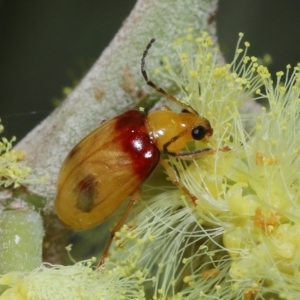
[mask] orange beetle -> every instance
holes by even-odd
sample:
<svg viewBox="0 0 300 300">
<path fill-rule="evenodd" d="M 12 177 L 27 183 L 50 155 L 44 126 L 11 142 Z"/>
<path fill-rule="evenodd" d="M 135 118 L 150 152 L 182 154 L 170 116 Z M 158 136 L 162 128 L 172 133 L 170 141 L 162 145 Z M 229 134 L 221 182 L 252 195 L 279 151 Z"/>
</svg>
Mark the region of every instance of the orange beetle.
<svg viewBox="0 0 300 300">
<path fill-rule="evenodd" d="M 185 107 L 185 111 L 177 113 L 164 107 L 160 110 L 151 112 L 147 115 L 140 111 L 130 110 L 106 122 L 87 136 L 74 147 L 63 162 L 58 179 L 58 188 L 55 203 L 55 209 L 58 216 L 64 224 L 76 230 L 82 230 L 91 228 L 103 222 L 114 213 L 127 197 L 131 195 L 131 200 L 123 216 L 111 233 L 111 237 L 104 251 L 101 264 L 103 263 L 115 232 L 123 225 L 131 207 L 138 197 L 139 188 L 143 182 L 151 173 L 159 162 L 163 164 L 174 183 L 180 187 L 195 201 L 195 197 L 181 184 L 176 176 L 176 172 L 161 158 L 161 153 L 185 159 L 192 159 L 196 156 L 212 149 L 199 149 L 191 152 L 183 151 L 188 141 L 199 140 L 212 135 L 213 131 L 208 120 L 198 115 L 188 106 L 183 104 L 173 96 L 167 93 L 149 80 L 145 68 L 145 59 L 154 39 L 152 39 L 143 54 L 141 61 L 141 71 L 148 84 L 171 100 Z"/>
</svg>

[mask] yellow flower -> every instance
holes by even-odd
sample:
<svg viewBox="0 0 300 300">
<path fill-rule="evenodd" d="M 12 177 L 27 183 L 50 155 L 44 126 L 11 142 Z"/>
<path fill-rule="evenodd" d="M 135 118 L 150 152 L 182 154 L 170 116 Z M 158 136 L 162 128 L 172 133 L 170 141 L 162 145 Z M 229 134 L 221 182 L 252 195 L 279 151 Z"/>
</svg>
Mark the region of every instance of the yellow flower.
<svg viewBox="0 0 300 300">
<path fill-rule="evenodd" d="M 16 188 L 21 185 L 25 185 L 28 183 L 40 183 L 47 178 L 46 176 L 39 178 L 30 177 L 31 173 L 31 168 L 19 162 L 25 159 L 25 155 L 21 150 L 12 150 L 12 144 L 16 141 L 16 137 L 14 137 L 10 140 L 4 137 L 0 140 L 0 187 L 8 188 Z M 3 124 L 0 124 L 0 134 L 4 129 Z"/>
<path fill-rule="evenodd" d="M 170 165 L 174 167 L 183 185 L 198 199 L 196 205 L 181 191 L 171 186 L 161 187 L 164 192 L 152 196 L 157 187 L 149 186 L 144 195 L 145 200 L 135 207 L 130 220 L 117 234 L 105 268 L 92 272 L 89 264 L 77 264 L 71 267 L 41 268 L 34 273 L 20 276 L 11 274 L 2 277 L 0 283 L 10 286 L 0 299 L 23 292 L 50 295 L 47 299 L 56 299 L 51 295 L 59 289 L 61 297 L 74 291 L 74 299 L 140 299 L 192 300 L 197 299 L 250 299 L 254 297 L 261 299 L 270 295 L 275 295 L 283 299 L 299 299 L 300 237 L 299 219 L 300 211 L 300 190 L 299 186 L 300 152 L 299 118 L 300 112 L 300 85 L 299 66 L 292 69 L 288 64 L 285 75 L 278 71 L 275 84 L 266 66 L 259 65 L 257 58 L 247 55 L 250 45 L 247 41 L 241 46 L 243 34 L 239 34 L 239 39 L 234 59 L 230 64 L 223 65 L 218 63 L 219 54 L 207 32 L 198 37 L 190 27 L 187 37 L 177 39 L 174 45 L 182 70 L 174 69 L 168 58 L 164 58 L 167 68 L 162 68 L 156 72 L 157 76 L 163 76 L 176 84 L 179 98 L 209 120 L 214 131 L 213 135 L 205 140 L 188 146 L 196 148 L 210 148 L 214 150 L 192 161 L 179 160 L 173 157 L 168 158 Z M 269 101 L 269 110 L 250 101 L 261 99 Z"/>
<path fill-rule="evenodd" d="M 4 275 L 0 279 L 0 284 L 10 287 L 0 296 L 1 300 L 8 300 L 15 299 L 19 300 L 36 299 L 51 299 L 55 300 L 68 299 L 95 299 L 99 300 L 114 299 L 142 299 L 144 294 L 143 287 L 144 277 L 140 272 L 131 272 L 134 274 L 126 276 L 129 271 L 122 268 L 108 263 L 106 270 L 100 269 L 94 271 L 90 266 L 95 262 L 95 258 L 90 260 L 84 261 L 71 266 L 66 266 L 44 265 L 28 274 L 20 273 L 12 273 Z"/>
<path fill-rule="evenodd" d="M 232 64 L 222 65 L 217 63 L 218 54 L 209 35 L 205 32 L 198 39 L 189 32 L 187 39 L 178 39 L 174 44 L 182 65 L 182 72 L 174 71 L 169 61 L 167 73 L 161 73 L 178 84 L 179 98 L 209 120 L 214 130 L 213 136 L 205 141 L 196 143 L 195 148 L 210 148 L 216 151 L 189 162 L 169 157 L 169 162 L 177 171 L 181 181 L 198 200 L 195 207 L 190 199 L 179 191 L 168 191 L 147 201 L 127 230 L 134 230 L 136 238 L 143 239 L 144 243 L 138 243 L 128 239 L 125 234 L 120 236 L 119 244 L 126 245 L 122 250 L 116 247 L 112 254 L 123 252 L 124 262 L 134 261 L 136 265 L 147 269 L 156 282 L 151 293 L 158 299 L 195 299 L 215 296 L 221 299 L 241 299 L 255 295 L 261 297 L 271 292 L 290 299 L 299 294 L 298 273 L 300 266 L 300 232 L 299 228 L 300 202 L 299 192 L 300 146 L 299 124 L 300 108 L 300 86 L 299 65 L 292 70 L 289 65 L 283 78 L 283 72 L 276 73 L 277 79 L 274 84 L 267 68 L 259 64 L 257 58 L 246 55 L 250 45 L 247 41 L 244 49 L 240 47 L 241 33 Z M 269 110 L 252 103 L 253 111 L 245 111 L 242 105 L 249 105 L 248 100 L 267 99 L 270 105 Z M 149 235 L 153 238 L 149 244 Z"/>
</svg>

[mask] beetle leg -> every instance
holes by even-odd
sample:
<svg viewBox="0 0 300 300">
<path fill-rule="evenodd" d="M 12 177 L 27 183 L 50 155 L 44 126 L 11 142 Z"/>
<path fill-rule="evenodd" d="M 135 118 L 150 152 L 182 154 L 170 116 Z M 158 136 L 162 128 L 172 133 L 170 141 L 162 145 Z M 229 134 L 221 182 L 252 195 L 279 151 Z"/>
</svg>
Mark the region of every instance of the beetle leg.
<svg viewBox="0 0 300 300">
<path fill-rule="evenodd" d="M 109 238 L 104 249 L 100 260 L 96 268 L 103 267 L 108 256 L 108 253 L 116 232 L 119 231 L 124 224 L 128 216 L 131 209 L 136 202 L 138 202 L 141 197 L 141 190 L 139 189 L 132 194 L 126 209 L 121 217 L 111 231 L 110 234 Z"/>
<path fill-rule="evenodd" d="M 206 155 L 213 154 L 217 152 L 227 152 L 231 150 L 228 146 L 226 146 L 221 148 L 215 149 L 207 148 L 201 149 L 197 149 L 192 151 L 174 152 L 167 151 L 166 154 L 177 157 L 183 160 L 190 160 L 197 159 Z"/>
<path fill-rule="evenodd" d="M 215 153 L 219 151 L 224 152 L 230 151 L 230 148 L 227 146 L 221 148 L 215 149 L 210 148 L 198 149 L 190 151 L 173 152 L 168 150 L 168 147 L 177 140 L 184 135 L 187 131 L 191 130 L 192 127 L 188 127 L 177 135 L 173 137 L 173 138 L 163 145 L 163 152 L 168 155 L 177 157 L 181 159 L 187 160 L 191 160 L 196 159 L 208 154 L 211 154 Z"/>
<path fill-rule="evenodd" d="M 210 148 L 198 149 L 191 151 L 172 152 L 168 150 L 168 147 L 178 139 L 184 135 L 190 128 L 187 128 L 174 137 L 168 142 L 163 145 L 163 152 L 168 155 L 172 156 L 177 157 L 180 159 L 187 160 L 192 160 L 208 154 L 212 154 L 218 151 L 226 152 L 231 150 L 230 149 L 230 148 L 226 146 L 215 150 Z M 174 185 L 180 188 L 184 193 L 190 197 L 195 206 L 196 206 L 197 197 L 190 192 L 182 183 L 179 178 L 176 172 L 167 162 L 162 159 L 160 159 L 160 163 L 165 169 L 167 173 L 171 179 Z"/>
<path fill-rule="evenodd" d="M 182 183 L 179 178 L 176 172 L 167 162 L 162 159 L 160 159 L 159 163 L 163 166 L 171 180 L 174 185 L 181 189 L 184 193 L 190 197 L 195 206 L 196 206 L 197 197 L 190 192 Z"/>
</svg>

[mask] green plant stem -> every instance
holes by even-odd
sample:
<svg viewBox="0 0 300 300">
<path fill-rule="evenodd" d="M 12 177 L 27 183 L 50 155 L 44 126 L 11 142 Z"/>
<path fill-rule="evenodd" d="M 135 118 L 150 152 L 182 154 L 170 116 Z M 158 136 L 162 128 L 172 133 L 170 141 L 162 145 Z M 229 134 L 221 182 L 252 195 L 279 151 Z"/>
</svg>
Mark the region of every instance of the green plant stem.
<svg viewBox="0 0 300 300">
<path fill-rule="evenodd" d="M 53 113 L 23 139 L 16 147 L 25 153 L 24 163 L 31 168 L 33 178 L 48 175 L 46 183 L 40 184 L 28 184 L 27 188 L 29 192 L 42 197 L 46 199 L 47 214 L 52 211 L 57 187 L 57 175 L 64 159 L 77 142 L 94 129 L 100 125 L 102 120 L 106 120 L 119 114 L 130 108 L 136 107 L 140 100 L 138 94 L 147 94 L 150 89 L 141 75 L 140 66 L 140 60 L 143 52 L 149 40 L 155 36 L 156 40 L 147 61 L 147 69 L 152 80 L 155 69 L 159 66 L 163 57 L 168 56 L 170 60 L 178 63 L 172 44 L 175 38 L 186 34 L 188 28 L 194 28 L 194 34 L 198 35 L 204 30 L 215 36 L 215 23 L 210 20 L 217 7 L 217 0 L 138 0 L 134 8 L 115 37 L 98 60 L 76 88 Z M 163 87 L 168 89 L 169 81 L 159 82 Z M 53 227 L 45 222 L 47 228 Z M 155 100 L 160 96 L 156 93 Z M 98 24 L 101 26 L 101 19 Z M 57 248 L 55 244 L 50 244 Z"/>
<path fill-rule="evenodd" d="M 24 271 L 22 272 L 30 271 L 39 266 L 41 263 L 43 232 L 42 219 L 39 213 L 33 211 L 9 210 L 4 212 L 1 214 L 0 225 L 0 274 L 3 274 L 14 271 Z"/>
</svg>

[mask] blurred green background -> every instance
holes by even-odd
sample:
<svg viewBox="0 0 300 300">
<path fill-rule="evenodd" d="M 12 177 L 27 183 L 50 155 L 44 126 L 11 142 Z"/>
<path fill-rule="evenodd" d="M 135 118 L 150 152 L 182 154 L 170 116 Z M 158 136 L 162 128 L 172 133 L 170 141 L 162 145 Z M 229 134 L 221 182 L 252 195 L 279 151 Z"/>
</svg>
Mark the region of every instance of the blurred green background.
<svg viewBox="0 0 300 300">
<path fill-rule="evenodd" d="M 18 140 L 47 115 L 53 108 L 53 98 L 63 98 L 62 91 L 63 87 L 71 85 L 84 74 L 105 48 L 130 12 L 136 1 L 132 0 L 119 1 L 87 0 L 26 0 L 0 0 L 0 116 L 6 129 L 5 136 L 10 137 L 16 134 Z M 285 65 L 289 63 L 295 65 L 300 59 L 300 1 L 292 0 L 220 0 L 218 12 L 216 16 L 219 40 L 220 44 L 227 59 L 231 60 L 237 40 L 237 34 L 241 31 L 245 33 L 245 39 L 251 42 L 250 54 L 261 57 L 268 52 L 273 58 L 273 64 L 269 67 L 272 72 L 285 69 Z"/>
</svg>

